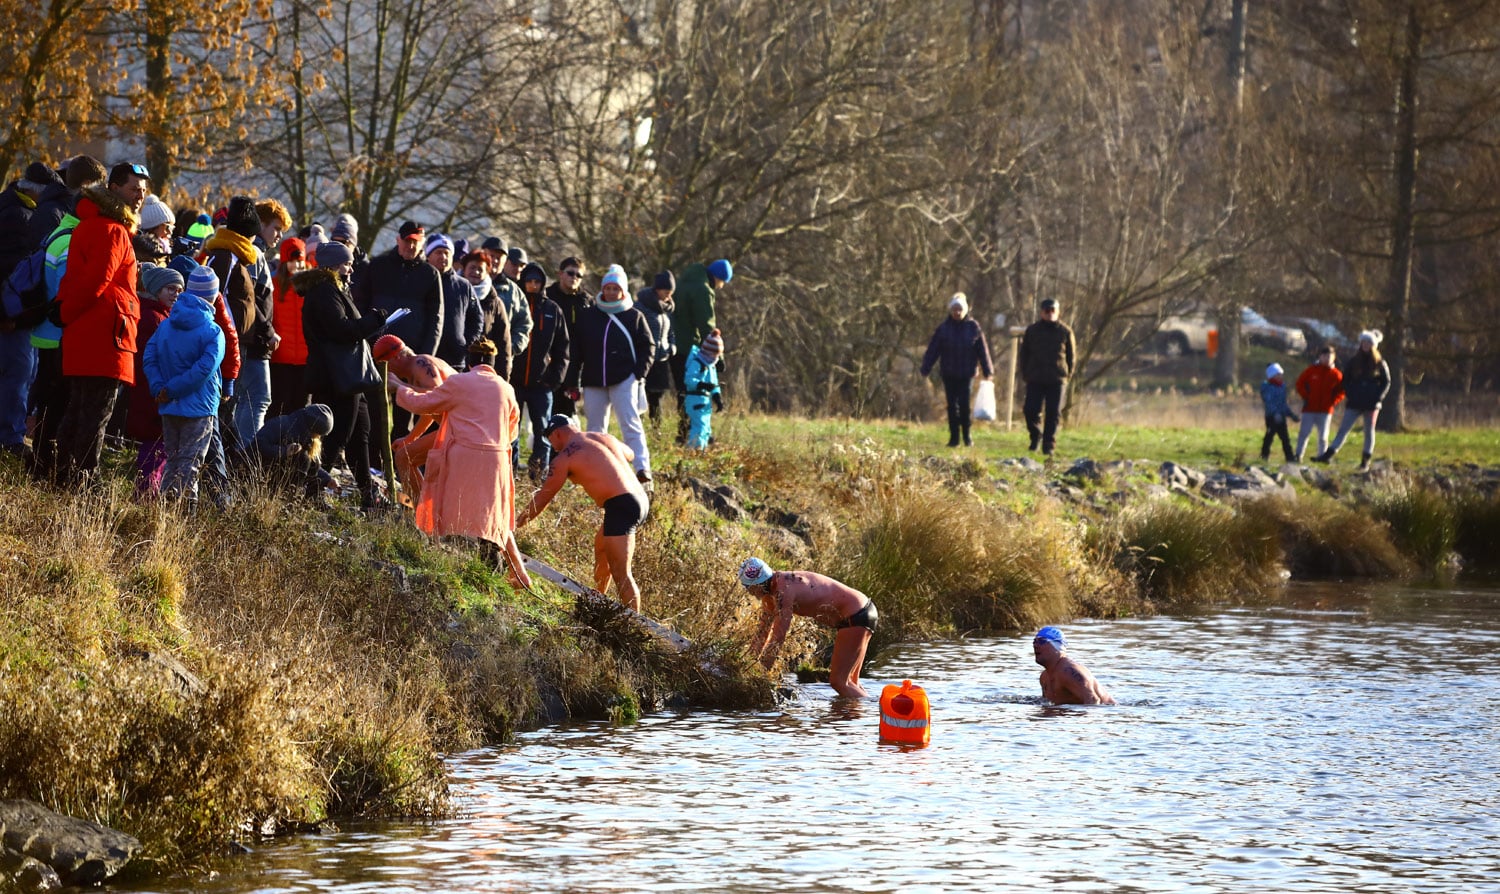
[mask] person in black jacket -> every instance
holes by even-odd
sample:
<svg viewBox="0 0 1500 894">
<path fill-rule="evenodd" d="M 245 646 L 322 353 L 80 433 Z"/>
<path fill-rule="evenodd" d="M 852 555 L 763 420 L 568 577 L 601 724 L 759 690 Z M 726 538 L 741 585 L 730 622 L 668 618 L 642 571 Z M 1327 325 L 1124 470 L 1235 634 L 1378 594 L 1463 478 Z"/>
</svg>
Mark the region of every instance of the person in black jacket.
<svg viewBox="0 0 1500 894">
<path fill-rule="evenodd" d="M 627 276 L 618 265 L 612 265 L 604 276 L 602 289 L 594 304 L 580 311 L 576 328 L 570 332 L 572 360 L 567 378 L 574 395 L 581 388 L 589 432 L 606 432 L 611 412 L 618 416 L 623 441 L 634 453 L 633 465 L 639 480 L 651 491 L 651 466 L 641 414 L 645 405 L 644 382 L 651 366 L 655 348 L 648 323 L 629 296 Z"/>
<path fill-rule="evenodd" d="M 443 305 L 443 327 L 436 355 L 460 372 L 472 364 L 469 360 L 469 347 L 483 335 L 483 313 L 469 282 L 452 267 L 454 244 L 448 236 L 435 233 L 428 237 L 424 250 L 428 264 L 438 271 Z M 497 369 L 504 379 L 506 370 Z"/>
<path fill-rule="evenodd" d="M 520 273 L 520 283 L 527 300 L 532 327 L 526 348 L 515 360 L 511 382 L 519 403 L 527 410 L 532 430 L 532 448 L 527 468 L 533 480 L 540 479 L 551 464 L 551 447 L 541 432 L 552 413 L 554 391 L 562 385 L 570 364 L 570 343 L 561 308 L 545 294 L 546 276 L 540 264 L 528 263 Z"/>
<path fill-rule="evenodd" d="M 109 173 L 102 163 L 88 155 L 79 155 L 69 161 L 62 171 L 63 178 L 60 182 L 49 182 L 38 199 L 28 227 L 28 241 L 32 248 L 40 247 L 45 240 L 61 223 L 64 217 L 73 212 L 78 194 L 85 188 L 102 186 Z"/>
<path fill-rule="evenodd" d="M 377 307 L 362 315 L 355 305 L 346 283 L 353 270 L 353 253 L 340 243 L 328 242 L 320 247 L 315 258 L 318 267 L 293 276 L 292 285 L 303 298 L 303 330 L 308 349 L 306 376 L 313 402 L 330 407 L 335 423 L 323 443 L 322 467 L 329 471 L 343 454 L 362 495 L 362 508 L 370 509 L 380 504 L 370 471 L 369 440 L 369 394 L 384 383 L 350 391 L 336 387 L 334 369 L 341 362 L 347 363 L 350 352 L 383 327 L 387 314 Z"/>
<path fill-rule="evenodd" d="M 30 342 L 31 327 L 18 327 L 13 319 L 0 320 L 0 448 L 24 456 L 28 394 L 36 364 L 36 349 Z M 29 242 L 28 226 L 39 197 L 52 182 L 60 183 L 49 167 L 34 161 L 23 176 L 0 191 L 0 284 L 10 276 L 18 264 L 35 250 Z M 50 182 L 41 182 L 32 178 L 51 176 Z"/>
<path fill-rule="evenodd" d="M 930 341 L 919 372 L 925 378 L 938 362 L 945 390 L 950 437 L 947 447 L 957 447 L 961 441 L 966 446 L 971 445 L 970 384 L 978 367 L 986 381 L 993 376 L 992 362 L 983 332 L 978 323 L 969 316 L 967 299 L 963 292 L 954 294 L 949 303 L 949 316 L 937 328 Z"/>
<path fill-rule="evenodd" d="M 307 498 L 317 498 L 324 487 L 333 484 L 332 478 L 320 463 L 322 437 L 331 434 L 335 421 L 331 409 L 324 404 L 310 404 L 287 414 L 267 419 L 254 438 L 255 454 L 262 463 L 274 485 L 300 489 Z"/>
<path fill-rule="evenodd" d="M 1021 340 L 1017 359 L 1026 390 L 1023 412 L 1030 437 L 1029 450 L 1035 451 L 1040 446 L 1044 455 L 1052 455 L 1059 421 L 1062 394 L 1067 380 L 1073 373 L 1076 350 L 1072 329 L 1059 321 L 1059 307 L 1056 299 L 1048 298 L 1040 303 L 1039 320 L 1027 328 Z M 1045 423 L 1041 422 L 1045 408 Z"/>
<path fill-rule="evenodd" d="M 559 264 L 557 281 L 547 287 L 545 295 L 561 309 L 571 345 L 574 345 L 573 356 L 576 361 L 576 335 L 577 319 L 582 310 L 592 304 L 592 298 L 584 287 L 584 279 L 588 271 L 583 261 L 576 257 L 567 257 Z M 560 415 L 576 415 L 577 394 L 571 387 L 561 387 L 554 392 L 553 413 Z"/>
<path fill-rule="evenodd" d="M 1329 448 L 1323 453 L 1314 458 L 1314 462 L 1329 463 L 1341 448 L 1354 425 L 1361 420 L 1364 424 L 1362 461 L 1359 467 L 1362 472 L 1369 469 L 1376 438 L 1376 422 L 1385 397 L 1391 387 L 1391 372 L 1378 347 L 1383 337 L 1379 329 L 1361 332 L 1357 353 L 1345 365 L 1342 382 L 1345 410 L 1338 432 Z"/>
<path fill-rule="evenodd" d="M 393 324 L 388 331 L 397 336 L 416 353 L 436 355 L 440 339 L 443 317 L 442 294 L 439 275 L 421 256 L 425 229 L 418 223 L 408 220 L 401 225 L 396 247 L 371 259 L 369 264 L 353 282 L 352 296 L 359 311 L 378 309 L 388 315 L 400 308 L 410 310 L 409 314 Z M 393 407 L 390 437 L 394 439 L 407 434 L 411 421 L 410 413 L 399 407 Z"/>
</svg>

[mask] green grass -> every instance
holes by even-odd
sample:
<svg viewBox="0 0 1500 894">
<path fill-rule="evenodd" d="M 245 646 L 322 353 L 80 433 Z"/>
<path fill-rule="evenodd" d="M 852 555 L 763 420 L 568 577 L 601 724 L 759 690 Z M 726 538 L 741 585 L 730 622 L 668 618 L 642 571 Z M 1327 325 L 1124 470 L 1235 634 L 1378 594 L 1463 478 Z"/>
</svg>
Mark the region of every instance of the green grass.
<svg viewBox="0 0 1500 894">
<path fill-rule="evenodd" d="M 884 450 L 900 450 L 912 454 L 994 461 L 1029 455 L 1041 460 L 1040 454 L 1028 454 L 1026 429 L 1019 419 L 1009 432 L 1003 423 L 976 425 L 972 448 L 946 448 L 946 424 L 890 420 L 814 419 L 758 415 L 734 415 L 714 422 L 722 440 L 737 442 L 756 449 L 816 449 L 837 441 L 857 443 L 868 439 Z M 1098 460 L 1133 459 L 1169 460 L 1191 466 L 1228 466 L 1257 460 L 1263 428 L 1214 429 L 1182 427 L 1066 425 L 1060 430 L 1053 465 L 1087 457 Z M 1424 468 L 1459 463 L 1495 464 L 1500 458 L 1500 430 L 1477 428 L 1422 431 L 1398 434 L 1379 433 L 1375 456 L 1406 466 Z M 1347 446 L 1334 467 L 1348 469 L 1357 463 L 1358 434 L 1354 434 L 1353 455 Z"/>
</svg>

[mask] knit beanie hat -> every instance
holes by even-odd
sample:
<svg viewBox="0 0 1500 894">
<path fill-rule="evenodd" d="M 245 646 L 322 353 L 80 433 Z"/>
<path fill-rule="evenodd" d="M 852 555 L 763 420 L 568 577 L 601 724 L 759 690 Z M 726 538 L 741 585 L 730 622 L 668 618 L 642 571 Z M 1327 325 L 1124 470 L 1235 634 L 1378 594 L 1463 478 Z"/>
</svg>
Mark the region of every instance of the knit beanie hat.
<svg viewBox="0 0 1500 894">
<path fill-rule="evenodd" d="M 700 346 L 700 353 L 710 363 L 714 362 L 723 353 L 724 343 L 719 329 L 715 329 L 705 336 Z"/>
<path fill-rule="evenodd" d="M 1266 369 L 1265 376 L 1267 381 L 1283 375 L 1284 371 L 1283 367 L 1278 363 L 1272 362 Z"/>
<path fill-rule="evenodd" d="M 57 172 L 43 162 L 35 161 L 28 165 L 18 184 L 20 188 L 40 192 L 53 185 L 62 185 L 62 181 Z"/>
<path fill-rule="evenodd" d="M 320 436 L 326 436 L 331 432 L 334 424 L 334 418 L 330 408 L 326 405 L 314 403 L 305 407 L 300 411 L 309 417 L 310 428 L 313 433 Z"/>
<path fill-rule="evenodd" d="M 142 268 L 141 278 L 146 293 L 153 298 L 165 287 L 174 284 L 181 288 L 185 285 L 184 277 L 176 270 L 169 267 L 161 267 L 153 265 L 148 265 Z"/>
<path fill-rule="evenodd" d="M 331 269 L 340 267 L 353 260 L 353 253 L 347 246 L 338 242 L 326 241 L 318 245 L 315 256 L 316 265 L 320 268 Z"/>
<path fill-rule="evenodd" d="M 201 299 L 210 305 L 213 305 L 220 291 L 219 279 L 213 270 L 209 267 L 200 265 L 193 270 L 186 280 L 185 292 Z"/>
<path fill-rule="evenodd" d="M 156 195 L 147 195 L 139 216 L 139 230 L 144 232 L 151 230 L 165 223 L 171 222 L 175 219 L 171 211 Z"/>
<path fill-rule="evenodd" d="M 228 205 L 225 226 L 233 232 L 250 239 L 258 235 L 261 227 L 259 216 L 255 208 L 255 200 L 247 196 L 234 196 Z"/>
<path fill-rule="evenodd" d="M 951 298 L 948 305 L 949 310 L 956 306 L 960 308 L 965 316 L 969 313 L 969 307 L 967 298 L 964 292 L 957 292 Z"/>
<path fill-rule="evenodd" d="M 622 291 L 621 299 L 614 301 L 606 300 L 601 292 L 595 303 L 598 308 L 606 313 L 615 314 L 632 307 L 634 302 L 628 291 L 628 278 L 622 268 L 618 265 L 611 265 L 602 278 L 601 286 L 613 283 L 619 286 Z"/>
<path fill-rule="evenodd" d="M 1359 340 L 1363 342 L 1369 341 L 1373 347 L 1377 347 L 1383 339 L 1382 333 L 1378 330 L 1367 330 L 1360 333 Z"/>
<path fill-rule="evenodd" d="M 306 246 L 303 240 L 295 237 L 290 237 L 283 240 L 280 245 L 278 251 L 279 260 L 282 264 L 292 260 L 306 260 Z"/>
<path fill-rule="evenodd" d="M 675 278 L 671 271 L 662 271 L 656 275 L 653 281 L 653 288 L 658 289 L 663 289 L 671 291 L 675 291 Z"/>
<path fill-rule="evenodd" d="M 733 273 L 733 268 L 731 262 L 726 259 L 718 259 L 707 265 L 707 271 L 710 276 L 726 284 L 732 279 Z"/>
<path fill-rule="evenodd" d="M 341 213 L 334 225 L 330 236 L 331 240 L 352 243 L 357 242 L 358 230 L 358 223 L 350 213 Z"/>
<path fill-rule="evenodd" d="M 442 247 L 446 247 L 449 251 L 451 257 L 453 255 L 455 246 L 452 240 L 446 235 L 439 233 L 433 233 L 427 239 L 423 251 L 424 256 L 428 255 L 437 248 Z"/>
</svg>

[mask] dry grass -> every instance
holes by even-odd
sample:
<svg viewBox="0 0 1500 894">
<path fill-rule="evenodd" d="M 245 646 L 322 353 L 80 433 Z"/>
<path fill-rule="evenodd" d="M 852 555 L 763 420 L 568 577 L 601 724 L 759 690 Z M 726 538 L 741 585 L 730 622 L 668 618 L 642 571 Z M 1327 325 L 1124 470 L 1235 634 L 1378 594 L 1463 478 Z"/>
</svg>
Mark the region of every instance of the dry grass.
<svg viewBox="0 0 1500 894">
<path fill-rule="evenodd" d="M 1282 569 L 1278 532 L 1268 518 L 1256 512 L 1237 512 L 1232 507 L 1156 501 L 1129 507 L 1108 523 L 1090 530 L 1094 554 L 1111 558 L 1115 566 L 1133 576 L 1145 597 L 1171 603 L 1230 599 L 1260 594 L 1280 582 Z"/>
<path fill-rule="evenodd" d="M 1296 501 L 1271 498 L 1252 501 L 1241 507 L 1240 511 L 1261 517 L 1278 531 L 1285 564 L 1295 578 L 1336 578 L 1359 577 L 1398 578 L 1410 573 L 1413 565 L 1392 540 L 1390 528 L 1372 515 L 1321 494 L 1306 494 Z"/>
</svg>

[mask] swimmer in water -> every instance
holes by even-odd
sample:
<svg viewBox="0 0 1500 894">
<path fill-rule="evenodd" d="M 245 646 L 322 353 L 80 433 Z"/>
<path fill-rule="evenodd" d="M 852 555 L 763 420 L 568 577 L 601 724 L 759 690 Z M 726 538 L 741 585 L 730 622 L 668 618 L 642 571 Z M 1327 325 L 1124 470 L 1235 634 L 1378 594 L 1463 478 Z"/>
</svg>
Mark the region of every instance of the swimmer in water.
<svg viewBox="0 0 1500 894">
<path fill-rule="evenodd" d="M 1066 656 L 1066 642 L 1061 630 L 1054 626 L 1045 626 L 1038 631 L 1033 642 L 1035 661 L 1044 668 L 1040 676 L 1043 699 L 1055 705 L 1115 705 L 1114 699 L 1084 666 Z"/>
<path fill-rule="evenodd" d="M 738 578 L 749 593 L 761 599 L 763 614 L 760 627 L 750 647 L 751 656 L 759 659 L 768 671 L 773 665 L 795 615 L 811 618 L 837 631 L 830 666 L 830 685 L 840 696 L 866 698 L 870 695 L 859 683 L 859 675 L 869 642 L 878 624 L 878 612 L 872 601 L 861 592 L 826 576 L 808 571 L 773 572 L 765 562 L 757 558 L 748 558 L 740 567 Z"/>
</svg>

